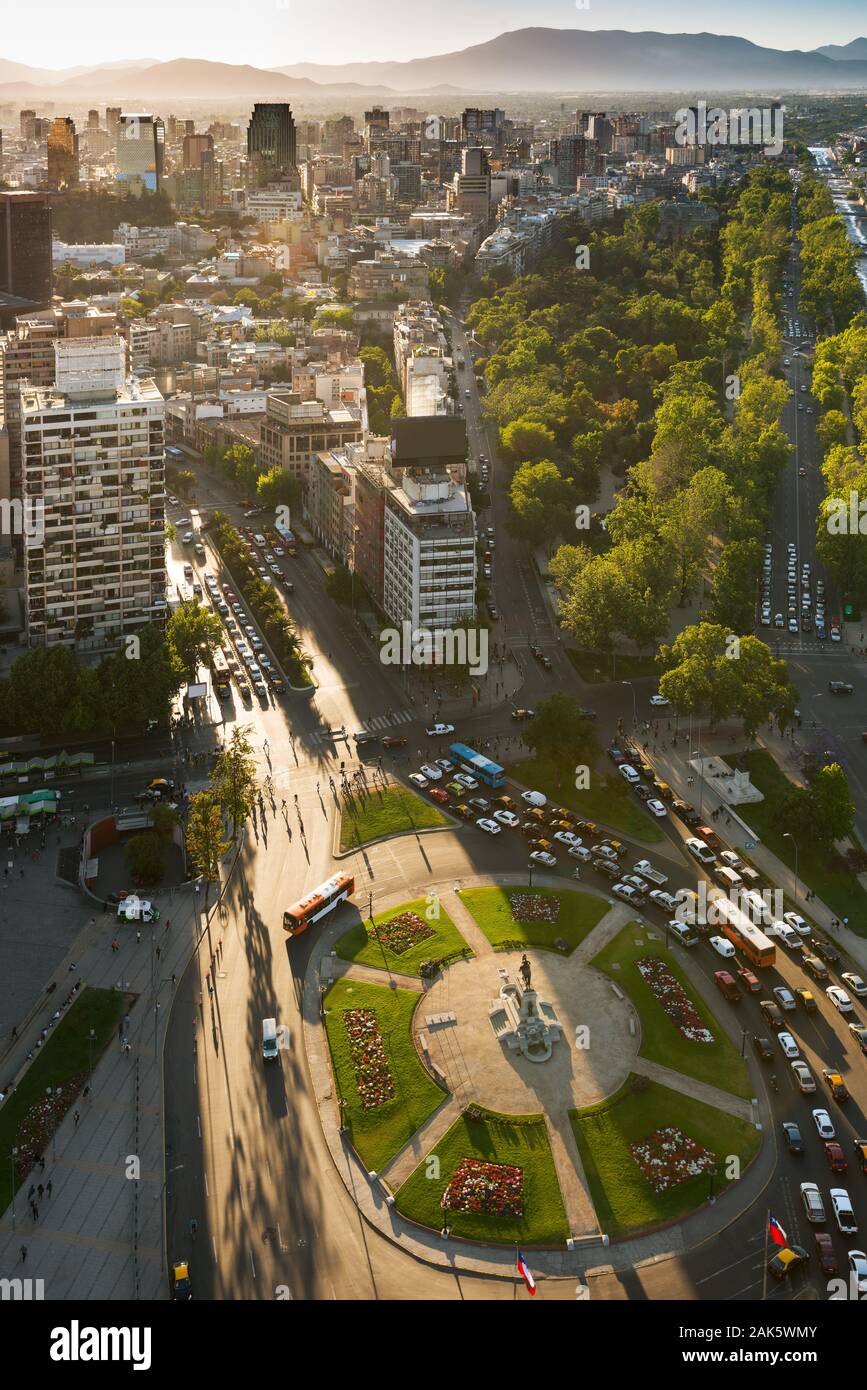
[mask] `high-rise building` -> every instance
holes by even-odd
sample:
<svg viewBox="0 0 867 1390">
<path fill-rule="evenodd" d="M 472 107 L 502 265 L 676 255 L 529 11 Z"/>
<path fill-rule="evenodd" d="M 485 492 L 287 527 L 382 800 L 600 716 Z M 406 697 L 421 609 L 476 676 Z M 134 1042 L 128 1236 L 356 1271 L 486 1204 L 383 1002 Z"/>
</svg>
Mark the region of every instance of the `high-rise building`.
<svg viewBox="0 0 867 1390">
<path fill-rule="evenodd" d="M 568 134 L 551 141 L 550 146 L 551 163 L 556 176 L 559 189 L 566 191 L 575 191 L 577 178 L 602 172 L 602 162 L 595 143 L 582 135 Z"/>
<path fill-rule="evenodd" d="M 91 109 L 88 111 L 87 124 L 87 129 L 90 131 L 98 131 L 100 128 L 99 109 Z"/>
<path fill-rule="evenodd" d="M 70 117 L 58 117 L 53 120 L 49 129 L 47 143 L 47 178 L 49 186 L 55 191 L 62 191 L 75 187 L 79 179 L 79 145 L 74 123 Z"/>
<path fill-rule="evenodd" d="M 111 649 L 125 636 L 165 616 L 164 401 L 153 381 L 126 377 L 126 343 L 118 336 L 57 341 L 54 384 L 50 387 L 21 385 L 21 447 L 25 506 L 41 509 L 42 523 L 25 541 L 26 612 L 28 640 L 32 646 L 61 643 L 93 650 Z"/>
<path fill-rule="evenodd" d="M 491 198 L 491 179 L 489 162 L 485 149 L 478 147 L 463 150 L 461 173 L 455 178 L 455 207 L 458 212 L 469 217 L 485 220 L 490 216 Z"/>
<path fill-rule="evenodd" d="M 28 130 L 32 128 L 32 124 L 35 120 L 36 112 L 31 109 L 21 109 L 19 115 L 19 123 L 20 133 L 23 138 L 28 138 Z"/>
<path fill-rule="evenodd" d="M 4 307 L 4 296 L 18 302 L 5 305 L 19 313 L 27 309 L 46 307 L 50 303 L 52 291 L 52 244 L 50 200 L 47 195 L 33 192 L 11 191 L 0 193 L 0 312 Z"/>
<path fill-rule="evenodd" d="M 113 142 L 116 141 L 120 123 L 121 115 L 121 108 L 110 107 L 106 106 L 106 129 Z"/>
<path fill-rule="evenodd" d="M 120 117 L 117 144 L 116 181 L 122 185 L 127 185 L 131 192 L 155 192 L 159 190 L 164 165 L 165 130 L 161 118 L 146 113 L 123 113 Z"/>
<path fill-rule="evenodd" d="M 284 182 L 297 176 L 296 159 L 296 133 L 291 108 L 288 103 L 260 103 L 256 102 L 247 130 L 247 144 L 248 158 L 254 182 L 260 186 L 274 182 Z"/>
<path fill-rule="evenodd" d="M 390 115 L 388 110 L 376 105 L 374 108 L 365 112 L 365 125 L 364 136 L 365 146 L 368 152 L 372 152 L 389 133 L 390 123 Z"/>
<path fill-rule="evenodd" d="M 213 136 L 209 134 L 185 134 L 183 140 L 182 164 L 184 169 L 202 169 L 203 156 L 207 153 L 213 154 L 214 148 Z"/>
</svg>

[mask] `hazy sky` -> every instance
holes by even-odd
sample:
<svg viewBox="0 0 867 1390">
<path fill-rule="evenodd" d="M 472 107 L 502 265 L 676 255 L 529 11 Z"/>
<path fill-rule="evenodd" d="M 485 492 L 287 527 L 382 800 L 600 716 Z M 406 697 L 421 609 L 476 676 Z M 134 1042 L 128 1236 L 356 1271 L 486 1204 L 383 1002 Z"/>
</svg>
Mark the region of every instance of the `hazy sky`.
<svg viewBox="0 0 867 1390">
<path fill-rule="evenodd" d="M 826 43 L 845 43 L 867 32 L 867 11 L 862 0 L 761 0 L 729 0 L 716 4 L 696 4 L 694 0 L 579 0 L 581 8 L 572 0 L 381 0 L 185 0 L 0 0 L 4 12 L 0 32 L 0 57 L 39 66 L 60 68 L 119 59 L 197 57 L 269 67 L 307 60 L 332 63 L 371 59 L 404 59 L 455 50 L 529 24 L 564 28 L 645 30 L 737 34 L 768 47 L 811 49 Z"/>
</svg>

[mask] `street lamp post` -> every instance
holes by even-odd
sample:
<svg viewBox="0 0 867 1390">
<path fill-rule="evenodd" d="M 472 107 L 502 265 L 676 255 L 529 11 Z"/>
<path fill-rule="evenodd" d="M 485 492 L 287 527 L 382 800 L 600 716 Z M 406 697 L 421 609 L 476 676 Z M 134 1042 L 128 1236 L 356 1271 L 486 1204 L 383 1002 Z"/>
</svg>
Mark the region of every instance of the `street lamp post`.
<svg viewBox="0 0 867 1390">
<path fill-rule="evenodd" d="M 529 882 L 528 887 L 531 889 L 533 885 L 533 874 L 534 866 L 532 861 L 528 861 Z"/>
<path fill-rule="evenodd" d="M 709 1193 L 708 1200 L 710 1204 L 714 1204 L 714 1181 L 717 1171 L 716 1167 L 712 1167 L 708 1170 L 709 1176 Z"/>
<path fill-rule="evenodd" d="M 799 851 L 797 842 L 794 836 L 789 832 L 784 832 L 782 837 L 791 840 L 794 847 L 795 865 L 795 871 L 796 885 L 795 894 L 796 898 L 800 896 L 799 863 Z"/>
<path fill-rule="evenodd" d="M 89 1082 L 92 1082 L 93 1072 L 93 1045 L 96 1039 L 96 1033 L 94 1028 L 91 1028 L 88 1033 L 89 1053 Z"/>
<path fill-rule="evenodd" d="M 12 1147 L 10 1154 L 12 1189 L 11 1207 L 12 1225 L 13 1233 L 15 1229 L 16 1215 L 15 1210 L 15 1197 L 16 1193 L 15 1180 L 15 1165 L 18 1152 L 17 1147 Z"/>
<path fill-rule="evenodd" d="M 636 695 L 633 683 L 627 680 L 623 680 L 619 683 L 624 686 L 629 688 L 632 694 L 633 706 L 633 728 L 637 729 L 638 724 L 637 715 L 637 704 Z"/>
</svg>

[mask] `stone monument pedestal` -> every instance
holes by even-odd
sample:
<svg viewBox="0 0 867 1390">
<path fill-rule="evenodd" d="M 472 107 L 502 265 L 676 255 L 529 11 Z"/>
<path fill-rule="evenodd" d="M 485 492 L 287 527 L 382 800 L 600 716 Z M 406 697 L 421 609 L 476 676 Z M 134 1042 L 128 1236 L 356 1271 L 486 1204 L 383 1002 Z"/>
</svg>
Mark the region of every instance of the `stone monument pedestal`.
<svg viewBox="0 0 867 1390">
<path fill-rule="evenodd" d="M 562 1028 L 550 1003 L 539 999 L 535 990 L 513 982 L 506 976 L 499 992 L 499 998 L 493 1001 L 489 1017 L 496 1036 L 509 1050 L 518 1052 L 528 1060 L 534 1062 L 545 1062 L 552 1056 L 553 1046 L 561 1037 Z"/>
</svg>

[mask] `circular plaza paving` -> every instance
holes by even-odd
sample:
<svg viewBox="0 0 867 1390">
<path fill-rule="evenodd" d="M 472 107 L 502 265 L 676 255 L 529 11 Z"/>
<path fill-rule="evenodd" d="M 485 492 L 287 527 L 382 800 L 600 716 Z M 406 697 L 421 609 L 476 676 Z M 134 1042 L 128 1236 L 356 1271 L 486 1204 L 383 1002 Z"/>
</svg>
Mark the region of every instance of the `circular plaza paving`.
<svg viewBox="0 0 867 1390">
<path fill-rule="evenodd" d="M 499 1006 L 504 970 L 511 983 L 520 985 L 521 951 L 491 953 L 452 964 L 420 1000 L 414 1019 L 414 1031 L 425 1035 L 432 1060 L 442 1069 L 453 1095 L 471 1095 L 474 1102 L 495 1111 L 513 1114 L 551 1112 L 588 1106 L 615 1092 L 625 1082 L 639 1051 L 641 1029 L 629 1032 L 630 1005 L 615 995 L 610 980 L 577 958 L 527 949 L 532 968 L 532 989 L 536 991 L 540 1007 L 547 1002 L 563 1029 L 548 1061 L 533 1062 L 498 1039 L 488 1014 Z M 576 1046 L 576 1032 L 580 1027 L 587 1046 Z"/>
</svg>

